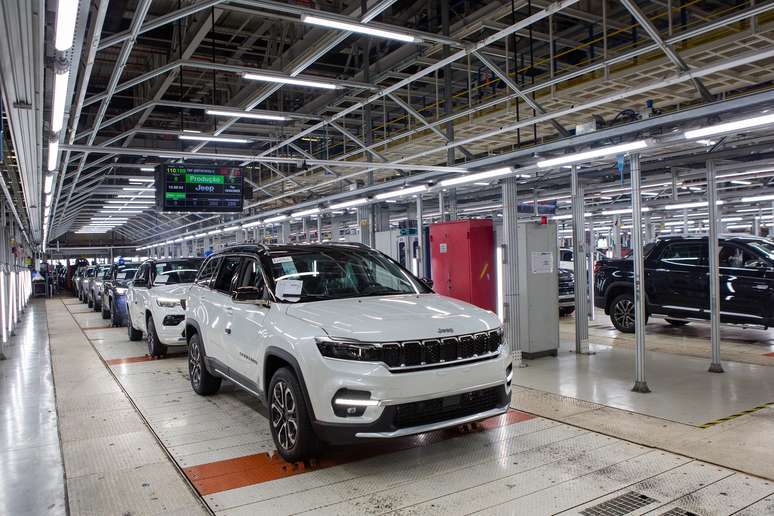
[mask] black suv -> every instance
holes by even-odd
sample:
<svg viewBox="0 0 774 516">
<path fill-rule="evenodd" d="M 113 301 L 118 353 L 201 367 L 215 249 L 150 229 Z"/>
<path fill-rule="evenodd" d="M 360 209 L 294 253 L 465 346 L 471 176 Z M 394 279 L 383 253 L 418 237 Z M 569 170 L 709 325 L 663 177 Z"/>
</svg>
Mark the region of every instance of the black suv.
<svg viewBox="0 0 774 516">
<path fill-rule="evenodd" d="M 671 325 L 682 326 L 693 320 L 706 320 L 710 319 L 709 294 L 708 237 L 673 236 L 661 238 L 644 248 L 644 283 L 647 305 L 646 315 L 665 318 Z M 753 325 L 767 327 L 774 326 L 774 241 L 753 236 L 727 235 L 719 238 L 720 298 L 721 323 Z M 596 306 L 604 309 L 617 329 L 628 334 L 634 332 L 633 275 L 633 261 L 629 259 L 601 260 L 596 263 L 594 283 Z"/>
</svg>

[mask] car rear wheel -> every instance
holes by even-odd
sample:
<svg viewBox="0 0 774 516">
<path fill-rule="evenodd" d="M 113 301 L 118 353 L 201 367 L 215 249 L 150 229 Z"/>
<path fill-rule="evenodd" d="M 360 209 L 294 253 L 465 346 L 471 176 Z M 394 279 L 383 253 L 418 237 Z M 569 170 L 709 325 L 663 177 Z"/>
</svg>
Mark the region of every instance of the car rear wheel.
<svg viewBox="0 0 774 516">
<path fill-rule="evenodd" d="M 615 328 L 624 333 L 635 333 L 635 312 L 634 299 L 632 293 L 624 293 L 616 297 L 612 302 L 610 308 L 610 318 Z M 647 323 L 647 315 L 646 320 Z"/>
<path fill-rule="evenodd" d="M 149 315 L 146 322 L 147 333 L 146 338 L 147 340 L 149 353 L 151 357 L 161 357 L 167 354 L 167 346 L 162 343 L 159 339 L 152 316 Z"/>
<path fill-rule="evenodd" d="M 685 326 L 685 325 L 689 324 L 689 321 L 678 320 L 672 319 L 665 319 L 666 322 L 672 326 L 677 327 Z"/>
<path fill-rule="evenodd" d="M 102 308 L 101 299 L 101 295 L 99 298 L 95 293 L 94 297 L 93 306 L 95 312 L 100 312 Z"/>
<path fill-rule="evenodd" d="M 279 453 L 287 462 L 295 462 L 312 457 L 318 449 L 319 443 L 306 410 L 306 406 L 300 385 L 294 373 L 289 369 L 284 367 L 277 370 L 272 377 L 269 389 L 269 406 L 270 425 L 273 439 Z"/>
<path fill-rule="evenodd" d="M 106 320 L 111 318 L 111 313 L 110 308 L 107 308 L 103 303 L 101 311 L 102 315 L 102 318 Z"/>
<path fill-rule="evenodd" d="M 130 312 L 127 307 L 127 325 L 128 337 L 130 341 L 139 341 L 142 337 L 143 333 L 141 331 L 134 329 L 132 322 Z"/>
<path fill-rule="evenodd" d="M 117 309 L 117 304 L 115 299 L 111 299 L 110 303 L 111 325 L 114 327 L 121 327 L 122 323 L 120 316 Z"/>
<path fill-rule="evenodd" d="M 93 301 L 90 295 L 88 293 L 86 296 L 87 305 L 89 308 L 93 308 Z"/>
<path fill-rule="evenodd" d="M 189 340 L 188 349 L 188 360 L 189 376 L 192 388 L 198 395 L 210 395 L 215 393 L 219 390 L 222 380 L 220 377 L 213 375 L 207 370 L 201 338 L 198 334 L 193 334 Z"/>
</svg>

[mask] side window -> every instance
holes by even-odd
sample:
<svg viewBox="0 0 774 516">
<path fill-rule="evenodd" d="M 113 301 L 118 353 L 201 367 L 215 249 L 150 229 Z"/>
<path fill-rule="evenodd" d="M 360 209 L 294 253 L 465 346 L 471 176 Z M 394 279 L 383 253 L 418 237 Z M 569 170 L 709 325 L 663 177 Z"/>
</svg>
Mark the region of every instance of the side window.
<svg viewBox="0 0 774 516">
<path fill-rule="evenodd" d="M 223 262 L 213 286 L 215 290 L 228 294 L 230 294 L 232 290 L 232 282 L 239 271 L 239 267 L 242 261 L 241 256 L 231 256 L 223 258 Z"/>
<path fill-rule="evenodd" d="M 148 274 L 149 266 L 146 262 L 146 264 L 141 265 L 138 271 L 135 276 L 135 280 L 146 281 L 147 283 L 148 279 Z"/>
<path fill-rule="evenodd" d="M 196 284 L 203 287 L 211 287 L 213 279 L 218 270 L 218 266 L 222 258 L 219 257 L 209 259 L 206 263 L 205 263 L 200 271 L 198 276 L 196 280 Z"/>
<path fill-rule="evenodd" d="M 260 265 L 256 259 L 247 259 L 242 271 L 237 287 L 251 287 L 262 288 L 264 284 L 264 278 L 261 270 Z"/>
<path fill-rule="evenodd" d="M 706 265 L 705 261 L 706 251 L 706 243 L 703 241 L 696 241 L 694 242 L 675 242 L 668 245 L 661 254 L 661 260 L 669 264 L 687 266 L 699 266 Z"/>
<path fill-rule="evenodd" d="M 750 252 L 740 247 L 723 243 L 719 252 L 719 259 L 718 263 L 719 267 L 736 268 L 757 268 L 759 263 L 762 261 Z"/>
</svg>

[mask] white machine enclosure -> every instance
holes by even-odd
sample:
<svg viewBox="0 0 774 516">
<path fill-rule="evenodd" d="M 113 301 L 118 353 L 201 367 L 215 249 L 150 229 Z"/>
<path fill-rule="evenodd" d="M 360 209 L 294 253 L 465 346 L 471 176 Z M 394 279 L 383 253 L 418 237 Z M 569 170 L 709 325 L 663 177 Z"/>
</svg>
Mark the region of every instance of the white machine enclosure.
<svg viewBox="0 0 774 516">
<path fill-rule="evenodd" d="M 457 300 L 430 293 L 357 297 L 293 303 L 277 301 L 273 291 L 271 301 L 259 303 L 239 302 L 230 293 L 211 288 L 212 281 L 197 281 L 188 292 L 186 303 L 187 324 L 195 326 L 200 335 L 210 373 L 227 378 L 265 400 L 271 378 L 266 373 L 268 355 L 278 354 L 296 363 L 311 405 L 314 420 L 319 426 L 356 427 L 362 430 L 352 434 L 356 438 L 388 438 L 456 425 L 500 414 L 507 410 L 507 404 L 461 421 L 451 420 L 440 424 L 387 431 L 363 428 L 379 421 L 386 407 L 497 387 L 510 399 L 511 359 L 507 344 L 501 340 L 496 351 L 474 360 L 434 368 L 395 372 L 382 362 L 357 361 L 323 356 L 317 342 L 328 339 L 369 343 L 391 343 L 493 332 L 501 332 L 501 324 L 496 314 Z M 361 415 L 342 417 L 334 411 L 334 399 L 343 389 L 370 393 L 369 404 Z M 199 275 L 204 275 L 209 266 L 206 261 Z"/>
</svg>

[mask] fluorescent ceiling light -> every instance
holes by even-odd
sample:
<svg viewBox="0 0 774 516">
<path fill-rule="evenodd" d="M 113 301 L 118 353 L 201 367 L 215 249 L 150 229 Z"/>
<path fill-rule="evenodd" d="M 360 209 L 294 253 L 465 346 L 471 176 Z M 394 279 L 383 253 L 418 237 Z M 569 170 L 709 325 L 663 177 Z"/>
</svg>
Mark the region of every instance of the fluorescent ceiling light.
<svg viewBox="0 0 774 516">
<path fill-rule="evenodd" d="M 334 90 L 339 88 L 337 85 L 325 82 L 295 79 L 296 78 L 278 77 L 269 75 L 250 73 L 246 73 L 242 75 L 244 79 L 259 81 L 293 85 Z"/>
<path fill-rule="evenodd" d="M 750 202 L 769 201 L 774 200 L 774 195 L 760 195 L 762 196 L 743 197 L 740 202 Z"/>
<path fill-rule="evenodd" d="M 154 172 L 155 170 L 155 168 L 151 167 L 142 167 L 141 166 L 140 171 L 147 172 Z M 148 181 L 153 181 L 153 179 L 131 179 L 129 180 Z"/>
<path fill-rule="evenodd" d="M 204 233 L 200 233 L 194 236 L 197 238 L 202 238 L 207 236 L 207 234 L 205 231 Z"/>
<path fill-rule="evenodd" d="M 573 163 L 587 161 L 596 158 L 616 155 L 631 151 L 642 149 L 648 147 L 647 142 L 643 140 L 639 140 L 634 142 L 599 148 L 584 152 L 571 154 L 547 160 L 537 161 L 537 167 L 544 168 L 552 167 L 568 163 Z"/>
<path fill-rule="evenodd" d="M 291 119 L 285 116 L 275 115 L 270 115 L 258 113 L 254 113 L 247 111 L 240 111 L 218 110 L 208 109 L 204 113 L 215 116 L 219 116 L 265 120 L 274 121 L 287 121 Z"/>
<path fill-rule="evenodd" d="M 288 216 L 286 215 L 279 215 L 277 216 L 271 217 L 264 220 L 265 223 L 270 223 L 282 221 L 288 218 Z"/>
<path fill-rule="evenodd" d="M 142 210 L 100 210 L 99 213 L 110 214 L 137 214 L 142 213 Z"/>
<path fill-rule="evenodd" d="M 742 229 L 747 228 L 751 226 L 751 224 L 747 223 L 749 224 L 742 224 L 730 225 L 726 226 L 726 229 Z"/>
<path fill-rule="evenodd" d="M 238 230 L 242 227 L 239 225 L 235 225 L 237 226 L 234 226 L 223 228 L 223 232 L 233 232 Z"/>
<path fill-rule="evenodd" d="M 567 214 L 563 215 L 554 215 L 551 220 L 569 220 L 573 218 L 573 214 Z M 588 217 L 592 216 L 592 213 L 588 212 L 586 212 L 585 214 L 584 212 L 584 217 Z"/>
<path fill-rule="evenodd" d="M 764 169 L 753 170 L 742 172 L 733 173 L 717 175 L 716 179 L 751 175 L 770 172 L 774 172 L 774 168 L 762 168 Z"/>
<path fill-rule="evenodd" d="M 296 212 L 291 213 L 292 218 L 293 217 L 302 217 L 317 214 L 321 212 L 320 208 L 310 208 L 312 209 L 303 210 Z"/>
<path fill-rule="evenodd" d="M 732 184 L 748 186 L 754 184 L 750 181 L 744 180 L 732 180 L 730 181 Z"/>
<path fill-rule="evenodd" d="M 156 188 L 149 186 L 145 187 L 123 187 L 122 189 L 125 191 L 129 191 L 148 192 L 154 192 Z"/>
<path fill-rule="evenodd" d="M 183 238 L 178 238 L 174 240 L 174 243 L 179 243 L 183 241 Z"/>
<path fill-rule="evenodd" d="M 667 210 L 686 209 L 702 207 L 708 207 L 708 201 L 700 201 L 698 202 L 684 203 L 668 205 L 662 207 Z M 721 205 L 725 203 L 722 201 L 718 200 L 715 205 Z"/>
<path fill-rule="evenodd" d="M 127 199 L 150 199 L 152 200 L 156 198 L 154 197 L 129 194 L 119 194 L 121 195 L 116 195 L 116 198 Z M 128 201 L 120 201 L 123 202 L 130 202 Z"/>
<path fill-rule="evenodd" d="M 745 129 L 757 127 L 774 123 L 774 114 L 762 116 L 715 125 L 699 129 L 686 131 L 683 136 L 687 139 L 691 139 L 731 132 L 739 131 Z"/>
<path fill-rule="evenodd" d="M 201 134 L 201 131 L 197 130 L 187 129 L 183 129 L 183 133 L 196 134 Z"/>
<path fill-rule="evenodd" d="M 242 227 L 243 229 L 250 228 L 258 226 L 263 223 L 259 220 L 255 220 L 257 221 L 250 222 L 242 225 Z"/>
<path fill-rule="evenodd" d="M 376 195 L 375 198 L 380 200 L 389 199 L 402 196 L 416 193 L 420 193 L 425 191 L 429 188 L 425 185 L 416 185 L 418 186 L 409 187 L 389 192 L 381 193 Z"/>
<path fill-rule="evenodd" d="M 229 143 L 249 143 L 252 141 L 250 139 L 231 137 L 207 136 L 179 135 L 179 140 L 202 141 L 212 142 Z"/>
<path fill-rule="evenodd" d="M 632 213 L 632 208 L 627 208 L 623 209 L 605 210 L 600 213 L 603 215 L 610 215 L 627 214 Z M 642 207 L 641 210 L 643 212 L 648 212 L 652 210 L 647 207 Z"/>
<path fill-rule="evenodd" d="M 150 205 L 154 204 L 154 201 L 132 200 L 115 200 L 111 199 L 106 201 L 107 204 L 133 204 Z"/>
<path fill-rule="evenodd" d="M 183 237 L 183 240 L 190 240 L 195 238 L 195 235 L 185 235 L 187 236 Z"/>
<path fill-rule="evenodd" d="M 69 71 L 59 74 L 55 74 L 54 81 L 54 87 L 52 105 L 51 131 L 57 133 L 62 129 L 63 123 L 67 90 L 69 78 Z"/>
<path fill-rule="evenodd" d="M 686 224 L 690 225 L 695 223 L 696 222 L 692 220 L 688 220 L 686 221 L 677 221 L 667 222 L 663 224 L 666 226 L 680 226 Z"/>
<path fill-rule="evenodd" d="M 320 26 L 342 30 L 395 40 L 410 43 L 422 41 L 411 35 L 388 30 L 379 29 L 363 25 L 332 20 L 304 14 L 301 18 L 302 22 Z"/>
<path fill-rule="evenodd" d="M 206 233 L 209 235 L 220 234 L 224 230 L 220 229 L 214 229 L 216 230 L 211 230 Z"/>
<path fill-rule="evenodd" d="M 44 193 L 47 195 L 51 193 L 53 185 L 53 181 L 54 177 L 52 174 L 48 174 L 45 178 L 44 183 Z"/>
<path fill-rule="evenodd" d="M 49 142 L 48 159 L 48 170 L 53 171 L 57 169 L 59 153 L 59 144 L 58 140 L 53 140 Z"/>
<path fill-rule="evenodd" d="M 332 210 L 340 209 L 358 206 L 368 203 L 368 198 L 360 198 L 356 199 L 342 202 L 341 203 L 331 204 L 328 208 Z"/>
<path fill-rule="evenodd" d="M 78 10 L 79 0 L 59 0 L 57 8 L 55 40 L 55 48 L 59 51 L 65 51 L 71 48 L 74 37 L 74 33 Z"/>
<path fill-rule="evenodd" d="M 489 179 L 502 176 L 507 175 L 513 172 L 513 168 L 507 167 L 462 176 L 441 181 L 440 186 L 444 187 L 468 183 L 479 181 L 485 179 Z"/>
</svg>

